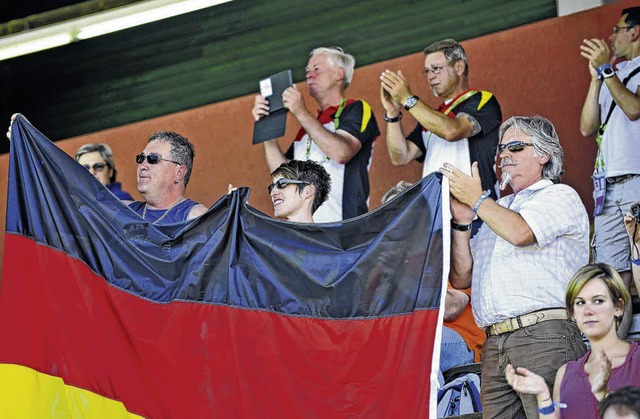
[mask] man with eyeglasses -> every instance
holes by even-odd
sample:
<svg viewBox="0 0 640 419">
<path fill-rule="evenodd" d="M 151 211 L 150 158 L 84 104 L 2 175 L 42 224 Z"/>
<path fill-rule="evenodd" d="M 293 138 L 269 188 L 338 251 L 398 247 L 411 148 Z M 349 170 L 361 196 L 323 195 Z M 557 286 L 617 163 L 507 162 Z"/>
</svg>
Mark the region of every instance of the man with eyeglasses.
<svg viewBox="0 0 640 419">
<path fill-rule="evenodd" d="M 301 127 L 286 154 L 282 152 L 276 139 L 264 142 L 264 146 L 267 165 L 271 172 L 287 161 L 293 159 L 305 161 L 311 160 L 320 163 L 330 175 L 333 183 L 328 199 L 314 214 L 314 221 L 319 222 L 329 222 L 352 218 L 367 212 L 370 187 L 368 173 L 371 160 L 373 143 L 376 137 L 380 134 L 377 123 L 369 104 L 363 100 L 347 99 L 346 91 L 352 80 L 355 63 L 355 58 L 338 47 L 320 47 L 311 51 L 306 70 L 306 80 L 310 95 L 316 102 L 319 107 L 317 118 L 307 107 L 301 93 L 295 85 L 285 90 L 282 96 L 284 105 L 298 121 Z M 269 114 L 269 103 L 264 96 L 258 95 L 255 99 L 252 115 L 256 121 Z"/>
<path fill-rule="evenodd" d="M 162 131 L 152 135 L 142 153 L 136 156 L 137 170 L 137 187 L 144 200 L 128 203 L 130 207 L 145 219 L 153 224 L 167 224 L 181 222 L 195 218 L 205 213 L 208 209 L 203 205 L 184 197 L 186 187 L 191 175 L 195 151 L 193 145 L 184 137 L 174 132 L 168 131 Z"/>
<path fill-rule="evenodd" d="M 489 189 L 492 198 L 497 198 L 495 164 L 495 149 L 498 139 L 498 129 L 502 119 L 500 104 L 491 92 L 469 89 L 467 56 L 461 45 L 451 38 L 433 43 L 425 48 L 424 72 L 433 94 L 444 101 L 437 109 L 431 109 L 415 95 L 401 71 L 395 72 L 386 69 L 381 75 L 381 101 L 386 111 L 387 131 L 387 146 L 393 165 L 406 165 L 415 159 L 423 163 L 423 177 L 439 169 L 444 162 L 449 162 L 470 175 L 471 163 L 477 161 L 484 191 Z M 406 138 L 400 121 L 402 105 L 418 122 L 414 129 Z"/>
<path fill-rule="evenodd" d="M 309 223 L 314 222 L 313 214 L 328 198 L 331 188 L 331 180 L 330 176 L 323 166 L 313 161 L 291 160 L 280 165 L 271 175 L 273 183 L 268 186 L 268 192 L 274 206 L 274 217 L 291 221 Z"/>
<path fill-rule="evenodd" d="M 102 143 L 98 144 L 94 143 L 89 143 L 80 147 L 77 151 L 75 156 L 75 160 L 91 172 L 94 177 L 104 185 L 117 197 L 122 200 L 133 201 L 133 197 L 127 192 L 122 189 L 121 183 L 116 181 L 117 173 L 111 148 L 106 144 Z"/>
<path fill-rule="evenodd" d="M 504 122 L 499 131 L 499 154 L 503 186 L 510 185 L 514 193 L 495 201 L 483 190 L 476 163 L 472 167 L 472 177 L 447 162 L 439 171 L 449 179 L 451 198 L 451 262 L 449 279 L 452 286 L 459 288 L 473 287 L 471 297 L 476 324 L 486 330 L 487 338 L 483 347 L 481 394 L 484 418 L 526 418 L 539 417 L 536 396 L 516 393 L 506 381 L 504 370 L 507 364 L 526 368 L 544 377 L 549 389 L 553 387 L 557 370 L 568 361 L 578 359 L 586 350 L 575 322 L 568 318 L 564 301 L 565 289 L 574 273 L 589 260 L 589 218 L 579 196 L 571 187 L 559 183 L 563 164 L 563 151 L 551 121 L 538 117 L 513 117 Z M 485 223 L 471 240 L 471 222 L 477 216 Z"/>
<path fill-rule="evenodd" d="M 584 40 L 581 46 L 581 55 L 587 59 L 591 80 L 580 118 L 580 129 L 583 136 L 596 135 L 598 150 L 594 172 L 594 234 L 593 241 L 595 262 L 603 262 L 611 265 L 619 272 L 626 285 L 630 288 L 631 278 L 631 249 L 627 240 L 623 218 L 629 208 L 640 196 L 640 159 L 638 155 L 640 132 L 640 7 L 632 7 L 623 10 L 609 38 L 611 49 L 603 39 L 593 38 Z M 622 338 L 626 337 L 632 318 L 632 308 L 629 304 L 617 333 Z M 615 70 L 611 64 L 614 59 L 624 59 Z M 640 278 L 635 278 L 636 287 L 640 290 Z"/>
</svg>

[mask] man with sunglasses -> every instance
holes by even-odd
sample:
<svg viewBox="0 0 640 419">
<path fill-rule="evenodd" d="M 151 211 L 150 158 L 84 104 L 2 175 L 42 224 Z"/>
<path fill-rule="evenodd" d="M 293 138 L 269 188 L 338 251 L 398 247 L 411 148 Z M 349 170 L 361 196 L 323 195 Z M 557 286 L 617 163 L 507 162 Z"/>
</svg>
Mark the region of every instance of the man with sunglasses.
<svg viewBox="0 0 640 419">
<path fill-rule="evenodd" d="M 307 107 L 301 93 L 295 85 L 285 90 L 282 96 L 284 105 L 302 126 L 286 153 L 281 152 L 277 139 L 264 142 L 266 160 L 269 170 L 273 171 L 283 163 L 292 159 L 307 161 L 311 160 L 322 164 L 330 175 L 333 183 L 328 200 L 314 213 L 314 220 L 318 222 L 328 222 L 351 218 L 367 212 L 370 186 L 368 172 L 371 160 L 373 143 L 376 137 L 380 134 L 376 120 L 368 103 L 363 100 L 348 99 L 345 95 L 353 77 L 355 62 L 355 58 L 338 47 L 320 47 L 311 51 L 306 70 L 306 80 L 310 95 L 316 102 L 319 107 L 318 116 L 313 115 Z M 258 95 L 255 99 L 252 115 L 256 121 L 269 114 L 269 102 L 264 96 Z"/>
<path fill-rule="evenodd" d="M 184 197 L 186 187 L 191 175 L 195 151 L 193 145 L 184 137 L 174 132 L 168 131 L 161 131 L 152 135 L 142 153 L 136 156 L 137 170 L 137 190 L 143 197 L 145 201 L 134 201 L 122 200 L 144 219 L 154 224 L 165 224 L 178 223 L 198 217 L 207 211 L 207 207 Z M 11 127 L 18 114 L 13 114 L 11 118 L 9 128 L 6 134 L 11 141 Z"/>
<path fill-rule="evenodd" d="M 186 187 L 191 175 L 195 151 L 193 145 L 184 137 L 174 132 L 168 131 L 162 131 L 152 135 L 142 153 L 136 156 L 137 170 L 137 187 L 144 200 L 129 203 L 129 206 L 146 220 L 154 224 L 166 224 L 182 222 L 199 216 L 206 212 L 207 208 L 203 205 L 184 197 Z"/>
<path fill-rule="evenodd" d="M 439 169 L 444 162 L 449 162 L 469 174 L 472 162 L 477 162 L 483 189 L 491 191 L 492 198 L 496 198 L 495 148 L 498 140 L 498 129 L 502 119 L 500 106 L 493 93 L 469 89 L 467 56 L 461 45 L 451 38 L 433 43 L 425 48 L 424 70 L 429 86 L 436 97 L 442 98 L 443 102 L 438 109 L 432 109 L 416 97 L 402 72 L 384 71 L 381 75 L 381 101 L 386 111 L 387 131 L 387 148 L 394 165 L 406 165 L 415 159 L 423 163 L 423 177 Z M 401 122 L 403 106 L 418 122 L 413 131 L 405 138 Z"/>
<path fill-rule="evenodd" d="M 598 150 L 594 173 L 595 194 L 593 252 L 595 262 L 608 263 L 618 271 L 626 285 L 630 288 L 631 278 L 631 250 L 626 235 L 623 218 L 629 208 L 640 196 L 640 159 L 638 155 L 640 132 L 640 7 L 632 7 L 623 10 L 609 38 L 611 49 L 603 39 L 585 39 L 580 47 L 582 56 L 587 59 L 591 80 L 581 114 L 580 125 L 581 133 L 585 136 L 596 135 Z M 621 338 L 625 338 L 631 323 L 632 307 L 628 304 L 618 334 Z M 610 64 L 616 59 L 625 59 L 616 65 L 617 70 Z M 640 278 L 635 278 L 636 287 L 640 289 Z"/>
<path fill-rule="evenodd" d="M 331 178 L 323 166 L 313 161 L 291 160 L 280 165 L 271 175 L 273 183 L 268 186 L 268 191 L 274 206 L 274 217 L 290 221 L 310 223 L 314 222 L 313 214 L 328 198 L 331 188 Z"/>
<path fill-rule="evenodd" d="M 102 143 L 98 144 L 94 143 L 89 143 L 80 147 L 77 151 L 75 156 L 75 160 L 91 172 L 94 177 L 104 185 L 117 197 L 122 200 L 133 201 L 133 197 L 127 192 L 122 189 L 121 183 L 116 181 L 117 172 L 111 148 L 106 144 Z"/>
<path fill-rule="evenodd" d="M 512 117 L 503 123 L 499 132 L 499 151 L 502 187 L 510 185 L 514 193 L 495 201 L 483 190 L 476 163 L 472 167 L 472 177 L 447 162 L 439 171 L 449 179 L 451 199 L 451 262 L 449 279 L 452 286 L 459 288 L 473 287 L 471 297 L 476 324 L 486 330 L 487 338 L 483 347 L 481 396 L 484 418 L 510 418 L 539 417 L 536 396 L 516 393 L 506 381 L 504 370 L 507 364 L 526 368 L 544 377 L 548 385 L 552 389 L 557 370 L 568 361 L 577 359 L 586 351 L 576 324 L 568 318 L 564 301 L 565 289 L 574 273 L 589 260 L 589 218 L 579 196 L 571 187 L 559 183 L 563 164 L 563 151 L 553 125 L 543 117 Z M 471 240 L 471 222 L 477 216 L 485 223 Z"/>
</svg>

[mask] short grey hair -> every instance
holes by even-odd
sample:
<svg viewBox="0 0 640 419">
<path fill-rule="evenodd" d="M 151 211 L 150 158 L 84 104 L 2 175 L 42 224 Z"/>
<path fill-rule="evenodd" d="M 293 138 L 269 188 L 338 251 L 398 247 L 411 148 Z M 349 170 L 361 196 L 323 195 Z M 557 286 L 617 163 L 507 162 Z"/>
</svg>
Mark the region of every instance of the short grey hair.
<svg viewBox="0 0 640 419">
<path fill-rule="evenodd" d="M 116 182 L 117 172 L 111 148 L 105 143 L 89 143 L 85 144 L 78 149 L 75 155 L 75 160 L 78 161 L 82 155 L 87 154 L 93 152 L 98 152 L 102 158 L 106 163 L 112 170 L 109 182 L 112 183 Z"/>
<path fill-rule="evenodd" d="M 547 163 L 542 167 L 542 179 L 548 179 L 555 183 L 559 183 L 563 172 L 563 150 L 558 136 L 554 126 L 549 120 L 540 116 L 525 117 L 527 116 L 513 116 L 507 120 L 500 126 L 499 135 L 499 142 L 501 141 L 504 134 L 508 129 L 512 128 L 530 137 L 536 154 L 541 157 L 547 155 L 550 157 Z"/>
<path fill-rule="evenodd" d="M 345 76 L 343 80 L 343 90 L 347 89 L 351 83 L 353 77 L 355 65 L 355 59 L 353 55 L 347 53 L 340 47 L 335 46 L 333 47 L 319 47 L 312 50 L 309 55 L 312 57 L 321 54 L 326 54 L 331 64 L 334 68 L 343 68 L 345 71 Z"/>
<path fill-rule="evenodd" d="M 462 60 L 465 64 L 464 76 L 468 76 L 468 69 L 469 69 L 466 52 L 462 46 L 458 42 L 451 38 L 446 39 L 434 42 L 426 47 L 424 51 L 425 56 L 437 52 L 442 51 L 445 57 L 450 64 L 453 64 L 458 61 Z"/>
<path fill-rule="evenodd" d="M 148 143 L 155 141 L 165 141 L 170 143 L 171 147 L 171 159 L 187 167 L 187 172 L 184 178 L 185 188 L 188 183 L 192 172 L 193 162 L 195 155 L 195 150 L 193 144 L 189 142 L 189 140 L 176 132 L 168 131 L 161 131 L 155 133 L 149 138 Z"/>
</svg>

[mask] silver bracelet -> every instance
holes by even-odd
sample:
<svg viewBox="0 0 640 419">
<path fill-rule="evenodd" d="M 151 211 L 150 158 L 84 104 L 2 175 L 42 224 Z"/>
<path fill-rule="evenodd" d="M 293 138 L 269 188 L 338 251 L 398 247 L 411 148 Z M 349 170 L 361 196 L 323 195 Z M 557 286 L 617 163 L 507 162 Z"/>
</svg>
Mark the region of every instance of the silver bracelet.
<svg viewBox="0 0 640 419">
<path fill-rule="evenodd" d="M 484 200 L 490 196 L 491 192 L 490 188 L 484 191 L 484 192 L 478 199 L 475 203 L 473 207 L 473 212 L 477 214 L 477 211 L 479 207 Z"/>
</svg>

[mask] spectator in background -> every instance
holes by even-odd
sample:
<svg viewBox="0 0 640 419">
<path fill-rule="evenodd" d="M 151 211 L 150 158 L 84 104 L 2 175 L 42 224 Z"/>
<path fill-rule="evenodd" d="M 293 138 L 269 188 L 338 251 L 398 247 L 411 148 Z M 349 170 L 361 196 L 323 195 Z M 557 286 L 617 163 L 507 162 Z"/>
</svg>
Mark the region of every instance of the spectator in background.
<svg viewBox="0 0 640 419">
<path fill-rule="evenodd" d="M 586 349 L 576 324 L 569 319 L 562 296 L 573 274 L 589 260 L 589 220 L 584 206 L 575 190 L 559 183 L 563 161 L 563 151 L 553 125 L 543 117 L 511 117 L 501 125 L 498 149 L 502 171 L 501 183 L 510 185 L 513 193 L 496 202 L 483 192 L 476 162 L 472 167 L 472 177 L 447 163 L 439 170 L 449 179 L 452 217 L 450 284 L 457 288 L 467 288 L 472 285 L 472 300 L 474 316 L 478 326 L 485 328 L 488 336 L 483 348 L 481 394 L 484 418 L 509 418 L 538 417 L 538 408 L 535 396 L 515 392 L 507 381 L 504 370 L 508 362 L 538 372 L 552 388 L 557 370 L 567 362 L 583 355 Z M 471 223 L 476 215 L 485 223 L 471 240 Z"/>
<path fill-rule="evenodd" d="M 633 277 L 636 284 L 640 281 L 640 205 L 640 201 L 636 201 L 629 209 L 624 218 L 625 227 L 630 241 L 632 270 Z M 636 289 L 639 293 L 640 290 Z"/>
<path fill-rule="evenodd" d="M 460 291 L 449 286 L 446 294 L 444 308 L 444 318 L 441 343 L 439 379 L 441 386 L 444 382 L 443 373 L 454 367 L 468 364 L 481 361 L 482 347 L 486 338 L 485 332 L 478 327 L 474 320 L 471 302 L 471 287 Z M 382 197 L 382 205 L 394 198 L 413 184 L 401 180 Z"/>
<path fill-rule="evenodd" d="M 631 297 L 619 275 L 613 267 L 603 263 L 587 265 L 578 270 L 568 285 L 566 293 L 566 308 L 590 343 L 590 350 L 580 359 L 566 363 L 558 371 L 552 393 L 543 378 L 529 369 L 508 365 L 505 374 L 508 382 L 516 391 L 535 395 L 541 417 L 596 418 L 598 410 L 598 401 L 603 400 L 608 392 L 625 385 L 640 385 L 640 348 L 637 342 L 630 343 L 617 337 L 616 330 L 624 313 L 624 308 L 630 301 Z"/>
<path fill-rule="evenodd" d="M 498 129 L 502 120 L 500 105 L 492 93 L 469 89 L 467 56 L 461 45 L 451 38 L 433 43 L 425 48 L 424 70 L 429 86 L 436 97 L 442 98 L 443 102 L 437 110 L 429 107 L 416 96 L 402 73 L 385 70 L 381 76 L 381 101 L 386 111 L 385 120 L 387 124 L 387 146 L 393 165 L 405 165 L 415 159 L 423 163 L 423 177 L 437 170 L 447 161 L 467 174 L 471 175 L 471 164 L 477 161 L 483 190 L 487 191 L 493 199 L 497 199 L 495 164 L 495 152 L 498 139 Z M 418 121 L 414 129 L 406 138 L 400 123 L 402 105 Z M 481 224 L 477 221 L 474 225 L 474 233 Z"/>
<path fill-rule="evenodd" d="M 603 399 L 599 402 L 599 413 L 602 419 L 640 419 L 640 388 L 636 386 L 623 386 L 611 392 Z"/>
<path fill-rule="evenodd" d="M 313 219 L 313 214 L 327 199 L 331 189 L 331 178 L 323 166 L 313 161 L 291 160 L 280 165 L 271 175 L 273 183 L 268 186 L 268 191 L 274 206 L 274 217 L 290 221 L 312 223 Z"/>
<path fill-rule="evenodd" d="M 345 92 L 352 80 L 355 63 L 355 58 L 338 47 L 327 48 L 321 47 L 311 51 L 306 70 L 306 79 L 309 92 L 319 107 L 319 114 L 317 118 L 308 109 L 301 93 L 295 85 L 285 90 L 283 94 L 283 104 L 300 123 L 301 128 L 287 152 L 283 154 L 276 139 L 264 142 L 265 152 L 268 168 L 272 172 L 283 163 L 292 159 L 305 161 L 312 160 L 322 164 L 332 178 L 331 192 L 328 199 L 314 214 L 314 221 L 319 222 L 336 221 L 355 217 L 368 211 L 369 187 L 368 172 L 371 160 L 373 142 L 380 133 L 375 118 L 368 103 L 363 100 L 346 99 Z M 256 121 L 269 114 L 269 103 L 264 96 L 258 95 L 255 99 L 252 115 Z"/>
<path fill-rule="evenodd" d="M 145 200 L 128 203 L 130 207 L 144 219 L 154 224 L 166 224 L 183 222 L 198 217 L 206 212 L 207 208 L 203 205 L 184 197 L 186 187 L 191 175 L 195 151 L 193 145 L 184 137 L 174 132 L 168 131 L 162 131 L 152 135 L 142 153 L 136 156 L 137 168 L 137 183 L 138 191 Z"/>
<path fill-rule="evenodd" d="M 631 282 L 630 250 L 624 227 L 623 217 L 629 207 L 640 195 L 640 160 L 637 155 L 640 132 L 640 7 L 631 7 L 623 10 L 609 38 L 611 49 L 602 38 L 585 39 L 580 47 L 582 56 L 586 57 L 591 80 L 580 118 L 580 129 L 583 136 L 590 136 L 597 133 L 598 154 L 594 176 L 596 203 L 594 213 L 594 261 L 611 264 L 620 274 L 628 289 Z M 625 321 L 619 330 L 620 337 L 625 338 L 631 323 L 631 305 L 626 310 Z M 617 65 L 617 72 L 610 63 L 617 58 L 626 60 Z M 636 278 L 636 287 L 640 290 L 640 278 Z"/>
<path fill-rule="evenodd" d="M 89 143 L 80 147 L 76 152 L 75 159 L 80 164 L 90 171 L 92 175 L 112 192 L 117 197 L 122 200 L 126 200 L 133 201 L 133 197 L 127 192 L 123 190 L 121 183 L 116 181 L 117 172 L 111 148 L 107 144 L 101 143 Z"/>
</svg>

